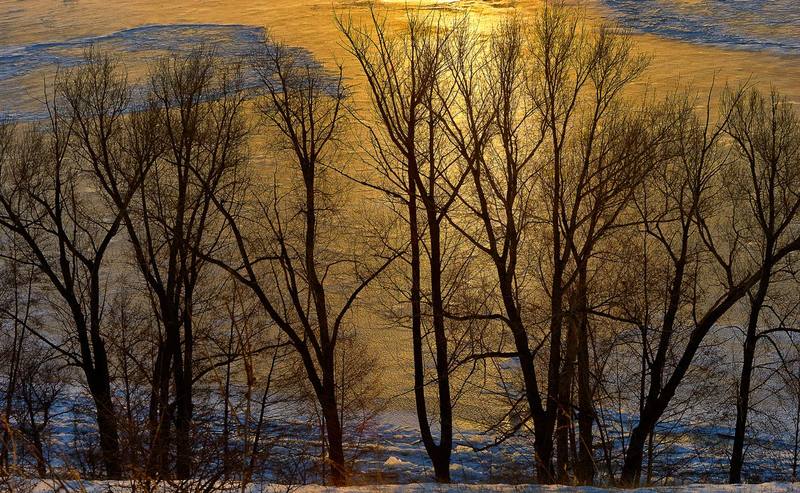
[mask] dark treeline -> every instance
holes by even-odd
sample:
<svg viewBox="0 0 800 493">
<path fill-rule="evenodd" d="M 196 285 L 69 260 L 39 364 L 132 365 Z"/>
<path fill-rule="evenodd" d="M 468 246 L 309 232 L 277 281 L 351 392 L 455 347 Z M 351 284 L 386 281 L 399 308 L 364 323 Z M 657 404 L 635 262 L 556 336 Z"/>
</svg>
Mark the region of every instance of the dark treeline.
<svg viewBox="0 0 800 493">
<path fill-rule="evenodd" d="M 81 67 L 60 71 L 44 93 L 46 120 L 0 124 L 0 232 L 2 236 L 0 476 L 60 477 L 71 468 L 88 477 L 154 482 L 195 480 L 210 488 L 220 480 L 251 481 L 266 477 L 296 483 L 322 479 L 345 485 L 360 473 L 353 467 L 368 424 L 384 409 L 387 353 L 404 354 L 413 369 L 389 378 L 412 390 L 421 439 L 437 481 L 450 482 L 455 419 L 470 420 L 500 444 L 511 437 L 529 441 L 531 470 L 519 472 L 519 480 L 547 483 L 636 485 L 660 480 L 657 464 L 670 444 L 661 424 L 711 415 L 734 432 L 726 447 L 730 482 L 744 480 L 754 413 L 791 401 L 794 427 L 777 431 L 792 438 L 796 477 L 800 415 L 797 272 L 800 233 L 800 116 L 783 96 L 746 86 L 722 89 L 712 96 L 679 86 L 654 96 L 642 81 L 649 62 L 615 26 L 591 26 L 572 8 L 549 5 L 530 19 L 510 16 L 489 29 L 467 19 L 409 12 L 401 29 L 391 29 L 374 9 L 364 22 L 337 17 L 343 44 L 360 74 L 321 66 L 270 38 L 247 61 L 220 60 L 206 49 L 153 62 L 144 83 L 129 83 L 125 68 L 108 54 L 90 51 Z M 75 427 L 76 444 L 57 450 L 49 438 L 65 414 L 87 418 Z M 365 331 L 383 324 L 409 335 L 377 351 Z"/>
</svg>

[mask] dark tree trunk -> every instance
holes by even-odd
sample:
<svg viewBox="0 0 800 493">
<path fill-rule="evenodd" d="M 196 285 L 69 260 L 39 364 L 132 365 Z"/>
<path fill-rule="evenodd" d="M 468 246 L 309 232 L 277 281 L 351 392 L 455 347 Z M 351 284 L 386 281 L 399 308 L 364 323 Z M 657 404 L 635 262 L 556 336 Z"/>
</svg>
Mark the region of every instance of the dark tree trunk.
<svg viewBox="0 0 800 493">
<path fill-rule="evenodd" d="M 587 485 L 592 484 L 595 472 L 593 441 L 593 426 L 595 419 L 594 412 L 589 349 L 589 329 L 587 313 L 588 302 L 587 298 L 586 269 L 584 264 L 580 270 L 577 288 L 577 303 L 576 312 L 578 316 L 578 339 L 577 343 L 578 375 L 577 379 L 578 395 L 579 452 L 575 468 L 575 476 L 578 484 Z"/>
<path fill-rule="evenodd" d="M 590 379 L 588 344 L 585 326 L 581 331 L 579 339 L 578 364 L 578 409 L 579 441 L 578 456 L 575 471 L 575 476 L 578 484 L 589 485 L 593 483 L 595 471 L 593 440 L 593 427 L 595 419 L 591 384 Z"/>
<path fill-rule="evenodd" d="M 560 163 L 557 157 L 554 169 L 554 189 L 553 194 L 551 216 L 553 240 L 553 266 L 550 307 L 550 341 L 548 371 L 548 377 L 545 418 L 543 425 L 537 425 L 536 437 L 537 461 L 537 475 L 540 483 L 549 483 L 555 480 L 552 461 L 553 439 L 554 427 L 557 413 L 562 405 L 559 398 L 560 376 L 562 361 L 562 340 L 564 280 L 564 261 L 562 254 L 561 231 L 559 221 L 561 208 L 560 203 Z"/>
<path fill-rule="evenodd" d="M 540 442 L 538 432 L 546 427 L 547 417 L 543 409 L 535 369 L 533 355 L 529 347 L 529 340 L 516 299 L 514 292 L 512 275 L 506 268 L 504 261 L 496 256 L 495 262 L 498 273 L 499 283 L 505 309 L 509 322 L 519 360 L 524 382 L 527 403 L 535 426 L 535 461 L 537 465 L 537 478 L 552 477 L 553 471 L 548 467 L 538 467 L 542 464 L 549 464 L 552 453 L 552 445 L 549 450 L 537 447 Z M 540 459 L 544 458 L 545 462 Z"/>
<path fill-rule="evenodd" d="M 736 484 L 741 483 L 744 460 L 744 445 L 746 432 L 752 372 L 755 354 L 756 340 L 756 336 L 755 332 L 748 329 L 743 350 L 743 364 L 741 372 L 741 378 L 738 390 L 736 406 L 737 411 L 733 444 L 729 475 L 729 483 Z"/>
<path fill-rule="evenodd" d="M 625 487 L 635 487 L 640 483 L 645 447 L 654 428 L 673 396 L 678 383 L 687 370 L 691 357 L 683 358 L 676 369 L 675 380 L 665 387 L 660 397 L 650 399 L 640 414 L 639 422 L 632 430 L 624 460 L 620 480 L 621 485 Z"/>
<path fill-rule="evenodd" d="M 12 342 L 12 350 L 11 361 L 8 362 L 8 379 L 4 395 L 5 399 L 4 411 L 2 418 L 3 437 L 0 443 L 2 450 L 0 453 L 0 469 L 6 468 L 9 464 L 9 457 L 11 441 L 11 432 L 10 423 L 14 400 L 17 389 L 17 382 L 20 360 L 25 332 L 23 326 L 20 332 L 19 327 L 15 322 L 14 327 L 14 334 Z"/>
<path fill-rule="evenodd" d="M 639 484 L 644 454 L 644 449 L 648 436 L 651 431 L 649 426 L 645 425 L 641 420 L 633 430 L 629 439 L 628 448 L 626 453 L 620 478 L 620 484 L 625 487 L 635 487 Z"/>
<path fill-rule="evenodd" d="M 170 404 L 170 391 L 172 379 L 172 368 L 175 352 L 179 350 L 175 326 L 177 323 L 174 316 L 170 316 L 168 311 L 162 307 L 162 313 L 166 313 L 169 318 L 164 324 L 165 337 L 159 346 L 154 373 L 153 391 L 151 395 L 150 411 L 151 438 L 148 465 L 148 475 L 152 477 L 166 477 L 170 471 L 169 464 L 169 456 L 174 412 L 174 408 Z"/>
<path fill-rule="evenodd" d="M 431 460 L 433 465 L 435 478 L 438 483 L 447 483 L 451 482 L 450 469 L 451 450 L 440 445 L 433 449 L 431 456 Z"/>
<path fill-rule="evenodd" d="M 539 482 L 545 484 L 552 483 L 556 478 L 552 460 L 553 452 L 553 443 L 557 411 L 561 406 L 559 399 L 560 374 L 562 361 L 561 350 L 561 332 L 562 316 L 561 290 L 554 287 L 553 292 L 552 309 L 557 313 L 551 316 L 550 354 L 549 359 L 547 394 L 547 406 L 543 417 L 538 419 L 539 423 L 535 422 L 536 430 L 535 434 L 537 459 L 537 477 Z"/>
<path fill-rule="evenodd" d="M 751 307 L 743 350 L 743 360 L 740 381 L 737 398 L 737 412 L 734 438 L 729 475 L 729 483 L 741 483 L 741 479 L 744 460 L 744 446 L 749 406 L 749 401 L 756 346 L 758 338 L 757 334 L 759 315 L 768 291 L 771 269 L 764 268 L 757 292 L 751 300 Z M 772 261 L 771 255 L 767 254 L 763 265 L 770 265 Z M 772 243 L 767 241 L 767 252 L 771 251 Z"/>
<path fill-rule="evenodd" d="M 431 294 L 434 334 L 436 350 L 436 366 L 439 409 L 440 433 L 439 443 L 434 454 L 431 458 L 433 463 L 437 482 L 450 482 L 450 463 L 453 429 L 451 400 L 449 378 L 449 363 L 448 344 L 444 318 L 444 309 L 442 295 L 441 235 L 436 206 L 431 203 L 427 205 L 430 236 L 430 243 L 431 259 L 430 263 L 431 277 Z"/>
<path fill-rule="evenodd" d="M 176 473 L 178 478 L 192 478 L 194 461 L 192 428 L 193 418 L 193 352 L 194 340 L 191 314 L 193 305 L 192 282 L 184 282 L 184 288 L 185 292 L 182 301 L 184 307 L 179 328 L 183 329 L 182 345 L 176 348 L 174 367 L 175 402 L 176 414 L 175 426 L 176 440 Z M 181 341 L 180 334 L 177 339 Z"/>
<path fill-rule="evenodd" d="M 575 298 L 578 293 L 573 293 L 570 302 L 570 313 L 567 319 L 567 325 L 566 344 L 558 390 L 558 399 L 559 405 L 557 413 L 555 436 L 556 450 L 556 481 L 561 484 L 568 484 L 570 480 L 570 452 L 569 435 L 572 425 L 573 409 L 572 400 L 576 361 L 578 346 L 578 334 L 579 314 L 574 310 L 578 307 Z"/>
<path fill-rule="evenodd" d="M 192 391 L 191 372 L 185 367 L 191 365 L 190 361 L 182 361 L 182 358 L 177 358 L 174 364 L 175 374 L 175 442 L 176 449 L 175 464 L 176 477 L 183 479 L 190 478 L 192 474 L 193 455 L 191 425 L 192 421 Z"/>
<path fill-rule="evenodd" d="M 431 285 L 433 301 L 436 356 L 437 387 L 439 398 L 441 436 L 438 445 L 433 435 L 429 421 L 425 391 L 425 366 L 423 354 L 422 316 L 421 303 L 421 259 L 417 199 L 417 181 L 420 173 L 413 159 L 409 164 L 409 180 L 408 203 L 411 255 L 412 280 L 411 287 L 412 322 L 412 338 L 414 366 L 414 386 L 417 415 L 423 444 L 432 462 L 437 482 L 450 483 L 450 459 L 452 443 L 452 412 L 450 406 L 449 373 L 446 336 L 444 332 L 443 311 L 441 296 L 441 273 L 439 235 L 439 227 L 434 207 L 426 207 L 431 246 Z"/>
<path fill-rule="evenodd" d="M 33 452 L 36 462 L 36 471 L 40 478 L 45 478 L 47 475 L 47 462 L 44 456 L 44 448 L 41 433 L 41 429 L 36 420 L 35 412 L 30 407 L 30 402 L 29 405 L 29 416 L 31 429 L 30 432 L 30 437 L 32 444 Z"/>
<path fill-rule="evenodd" d="M 322 410 L 325 421 L 325 430 L 327 442 L 328 453 L 331 469 L 331 481 L 336 486 L 341 486 L 347 484 L 347 474 L 343 446 L 343 432 L 340 420 L 333 375 L 328 376 L 326 371 L 326 375 L 322 379 L 326 382 L 323 394 L 320 399 Z"/>
<path fill-rule="evenodd" d="M 102 454 L 108 479 L 119 479 L 122 474 L 121 454 L 119 446 L 119 439 L 117 417 L 112 399 L 111 378 L 107 353 L 104 341 L 100 332 L 100 285 L 99 272 L 97 268 L 91 271 L 90 328 L 90 338 L 93 356 L 93 368 L 85 375 L 96 406 L 98 429 Z"/>
<path fill-rule="evenodd" d="M 552 483 L 554 475 L 552 460 L 553 450 L 553 430 L 554 420 L 548 416 L 544 416 L 538 420 L 534 420 L 535 429 L 534 434 L 535 441 L 534 445 L 535 453 L 537 478 L 540 483 L 545 484 Z"/>
<path fill-rule="evenodd" d="M 655 454 L 654 433 L 655 432 L 651 430 L 648 434 L 647 443 L 647 466 L 646 471 L 645 484 L 648 485 L 652 484 L 653 472 L 653 465 Z"/>
<path fill-rule="evenodd" d="M 639 422 L 632 430 L 621 473 L 621 485 L 628 487 L 634 487 L 638 485 L 641 477 L 642 463 L 644 455 L 644 448 L 648 438 L 661 414 L 674 393 L 674 388 L 668 392 L 664 391 L 664 373 L 668 352 L 670 347 L 676 318 L 680 303 L 685 270 L 688 260 L 689 226 L 685 224 L 682 230 L 680 254 L 675 262 L 675 272 L 670 285 L 668 303 L 658 344 L 656 355 L 650 367 L 650 378 L 649 387 L 640 410 Z M 674 376 L 679 373 L 684 374 L 692 359 L 682 358 L 681 364 L 683 368 L 676 368 Z M 683 354 L 687 356 L 690 350 L 688 347 Z"/>
<path fill-rule="evenodd" d="M 100 445 L 102 455 L 107 477 L 111 479 L 120 479 L 122 474 L 121 456 L 119 446 L 117 419 L 111 397 L 111 393 L 108 378 L 95 377 L 89 386 L 95 404 Z"/>
<path fill-rule="evenodd" d="M 800 459 L 800 394 L 799 389 L 795 387 L 794 392 L 796 401 L 794 421 L 794 433 L 793 437 L 794 441 L 793 445 L 792 466 L 792 481 L 796 482 L 798 478 L 797 471 L 798 473 L 798 459 Z M 800 372 L 798 372 L 798 376 L 800 376 Z"/>
</svg>

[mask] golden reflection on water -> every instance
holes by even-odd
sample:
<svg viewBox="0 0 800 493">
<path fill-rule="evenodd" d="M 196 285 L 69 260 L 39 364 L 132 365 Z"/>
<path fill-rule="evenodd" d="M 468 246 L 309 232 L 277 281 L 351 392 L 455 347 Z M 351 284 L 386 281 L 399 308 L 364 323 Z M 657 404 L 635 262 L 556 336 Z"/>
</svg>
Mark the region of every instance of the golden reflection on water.
<svg viewBox="0 0 800 493">
<path fill-rule="evenodd" d="M 174 0 L 168 2 L 152 0 L 109 1 L 105 0 L 58 1 L 48 0 L 0 0 L 0 47 L 71 39 L 76 37 L 95 36 L 146 24 L 186 24 L 193 23 L 254 25 L 267 27 L 280 39 L 308 49 L 318 58 L 329 63 L 335 60 L 344 64 L 350 76 L 356 72 L 341 46 L 341 39 L 334 23 L 334 12 L 345 14 L 352 13 L 356 19 L 366 12 L 367 1 L 295 0 L 263 0 L 259 1 L 217 0 L 204 1 Z M 677 78 L 702 90 L 707 89 L 713 79 L 735 83 L 750 79 L 762 84 L 771 84 L 795 101 L 800 101 L 800 57 L 748 51 L 737 51 L 667 39 L 639 33 L 635 38 L 639 49 L 653 55 L 653 62 L 646 78 L 654 87 L 669 87 Z M 515 9 L 524 13 L 531 13 L 541 4 L 541 0 L 423 0 L 417 3 L 400 0 L 385 0 L 378 5 L 386 8 L 390 23 L 400 23 L 406 5 L 456 12 L 470 11 L 481 23 L 491 24 L 501 15 Z M 609 14 L 596 0 L 584 3 L 590 18 L 599 19 Z"/>
</svg>

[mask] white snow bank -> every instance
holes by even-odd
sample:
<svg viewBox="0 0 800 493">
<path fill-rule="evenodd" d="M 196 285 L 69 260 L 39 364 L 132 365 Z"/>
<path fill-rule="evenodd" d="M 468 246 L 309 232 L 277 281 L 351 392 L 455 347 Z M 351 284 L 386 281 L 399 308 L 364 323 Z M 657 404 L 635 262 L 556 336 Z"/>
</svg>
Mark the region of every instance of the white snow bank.
<svg viewBox="0 0 800 493">
<path fill-rule="evenodd" d="M 384 466 L 392 468 L 403 467 L 415 467 L 415 464 L 411 463 L 412 462 L 405 461 L 394 456 L 390 456 L 384 461 Z"/>
</svg>

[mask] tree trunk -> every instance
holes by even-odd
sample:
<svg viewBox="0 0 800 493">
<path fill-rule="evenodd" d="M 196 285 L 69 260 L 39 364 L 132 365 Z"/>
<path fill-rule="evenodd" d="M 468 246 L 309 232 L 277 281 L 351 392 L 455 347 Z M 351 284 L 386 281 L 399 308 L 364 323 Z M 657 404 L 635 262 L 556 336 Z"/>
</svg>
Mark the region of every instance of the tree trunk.
<svg viewBox="0 0 800 493">
<path fill-rule="evenodd" d="M 593 440 L 593 427 L 595 419 L 594 412 L 592 391 L 590 382 L 588 345 L 585 328 L 581 330 L 578 355 L 578 409 L 579 443 L 578 459 L 575 469 L 575 476 L 578 484 L 589 485 L 593 483 L 595 471 Z"/>
<path fill-rule="evenodd" d="M 172 366 L 177 343 L 174 333 L 169 323 L 165 323 L 165 340 L 160 344 L 154 370 L 154 381 L 150 407 L 150 423 L 151 429 L 150 450 L 148 462 L 148 475 L 152 478 L 165 477 L 169 471 L 169 456 L 171 429 L 173 422 L 173 410 L 169 403 Z"/>
<path fill-rule="evenodd" d="M 587 299 L 586 268 L 582 266 L 577 286 L 578 296 L 577 314 L 578 318 L 578 352 L 577 356 L 578 362 L 578 375 L 577 379 L 578 395 L 579 451 L 575 471 L 575 476 L 578 484 L 587 485 L 592 484 L 595 472 L 593 444 L 593 426 L 595 420 L 593 402 L 593 394 L 590 377 L 589 330 L 587 311 L 588 303 Z"/>
<path fill-rule="evenodd" d="M 436 188 L 434 184 L 436 174 L 433 138 L 436 119 L 431 115 L 427 122 L 430 156 L 428 160 L 428 176 L 424 176 L 415 157 L 411 156 L 408 161 L 408 206 L 412 259 L 412 327 L 415 369 L 415 394 L 422 441 L 434 467 L 436 482 L 450 483 L 450 461 L 452 445 L 452 414 L 449 377 L 449 359 L 447 335 L 444 320 L 444 305 L 442 291 L 442 269 L 440 209 L 436 201 Z M 439 407 L 440 436 L 438 445 L 432 433 L 427 411 L 423 352 L 421 297 L 421 260 L 420 245 L 421 241 L 417 216 L 418 208 L 417 204 L 418 194 L 424 209 L 427 229 L 429 233 L 429 260 L 430 290 L 434 344 L 437 395 Z M 416 118 L 409 123 L 408 149 L 415 149 L 414 141 Z M 433 98 L 433 87 L 427 97 Z M 429 187 L 426 191 L 426 182 Z"/>
<path fill-rule="evenodd" d="M 794 441 L 793 446 L 792 469 L 792 481 L 796 482 L 798 478 L 797 472 L 798 470 L 798 460 L 800 456 L 800 393 L 797 388 L 794 388 L 796 403 L 794 421 Z"/>
<path fill-rule="evenodd" d="M 431 273 L 431 296 L 436 356 L 437 389 L 438 393 L 439 409 L 440 435 L 439 443 L 432 458 L 437 482 L 450 483 L 450 462 L 453 430 L 452 421 L 452 412 L 449 379 L 449 363 L 448 344 L 444 318 L 444 310 L 442 294 L 442 278 L 440 225 L 437 216 L 437 210 L 434 204 L 427 204 L 431 247 L 430 269 Z"/>
<path fill-rule="evenodd" d="M 653 464 L 655 455 L 654 432 L 652 429 L 648 434 L 647 441 L 647 465 L 645 481 L 645 485 L 651 485 L 653 478 Z"/>
<path fill-rule="evenodd" d="M 451 452 L 450 448 L 446 448 L 440 445 L 433 449 L 433 453 L 431 454 L 431 458 L 434 469 L 435 480 L 439 483 L 451 483 L 450 468 L 450 464 Z"/>
<path fill-rule="evenodd" d="M 556 479 L 552 461 L 554 431 L 557 410 L 560 406 L 558 395 L 559 381 L 561 362 L 561 322 L 562 318 L 560 314 L 554 316 L 551 322 L 550 353 L 550 360 L 548 373 L 547 400 L 547 406 L 543 418 L 539 420 L 539 424 L 534 423 L 537 429 L 535 433 L 537 460 L 537 478 L 540 483 L 546 484 L 551 483 Z M 553 302 L 553 307 L 560 312 L 562 304 Z"/>
<path fill-rule="evenodd" d="M 671 386 L 661 398 L 650 400 L 640 414 L 640 418 L 639 422 L 633 429 L 630 436 L 621 473 L 620 482 L 623 487 L 634 487 L 638 486 L 640 481 L 645 447 L 651 433 L 653 433 L 655 425 L 662 414 L 673 395 L 673 390 Z"/>
<path fill-rule="evenodd" d="M 47 463 L 44 456 L 44 450 L 40 427 L 37 423 L 35 413 L 32 408 L 30 402 L 28 402 L 28 408 L 31 431 L 30 433 L 33 451 L 36 462 L 36 471 L 40 478 L 45 478 L 47 475 Z"/>
<path fill-rule="evenodd" d="M 192 475 L 192 468 L 193 458 L 191 424 L 192 418 L 192 385 L 190 379 L 185 375 L 185 371 L 183 370 L 175 375 L 175 443 L 176 447 L 175 466 L 176 477 L 180 479 L 190 478 Z M 180 361 L 175 361 L 175 369 L 183 367 Z"/>
<path fill-rule="evenodd" d="M 562 361 L 561 347 L 562 343 L 563 303 L 563 266 L 560 254 L 560 247 L 555 247 L 554 252 L 554 268 L 551 299 L 550 332 L 550 341 L 548 371 L 546 417 L 542 426 L 538 426 L 536 434 L 538 462 L 537 475 L 540 483 L 549 483 L 555 480 L 552 461 L 553 435 L 557 412 L 561 405 L 559 397 L 559 386 Z M 557 221 L 557 216 L 554 218 L 554 234 L 560 238 Z"/>
<path fill-rule="evenodd" d="M 667 392 L 663 388 L 664 371 L 673 333 L 677 313 L 679 309 L 683 282 L 688 257 L 689 231 L 685 225 L 682 230 L 680 254 L 675 263 L 675 273 L 672 279 L 669 294 L 669 298 L 655 357 L 650 367 L 650 381 L 647 393 L 640 408 L 639 422 L 632 431 L 625 456 L 620 481 L 624 487 L 635 487 L 640 483 L 644 448 L 647 440 L 661 414 L 674 394 L 674 388 Z M 672 377 L 685 374 L 692 359 L 685 357 L 694 350 L 687 348 Z M 681 377 L 675 381 L 680 382 Z"/>
<path fill-rule="evenodd" d="M 577 355 L 579 314 L 574 310 L 578 307 L 575 299 L 576 293 L 572 294 L 570 302 L 570 313 L 568 317 L 565 352 L 558 390 L 558 404 L 555 433 L 556 451 L 556 481 L 561 484 L 568 484 L 570 480 L 570 457 L 569 434 L 572 425 L 573 409 L 572 401 L 573 383 L 575 376 L 575 362 Z"/>
<path fill-rule="evenodd" d="M 104 342 L 100 334 L 99 307 L 93 305 L 90 335 L 94 358 L 93 367 L 86 366 L 85 369 L 88 386 L 95 402 L 100 445 L 107 476 L 110 479 L 119 479 L 122 474 L 121 455 L 119 445 L 118 423 L 112 399 L 110 370 Z M 100 296 L 92 295 L 92 301 L 98 300 Z M 95 281 L 94 286 L 99 285 L 99 281 Z"/>
<path fill-rule="evenodd" d="M 554 421 L 548 416 L 544 416 L 540 419 L 534 421 L 535 430 L 534 435 L 535 441 L 534 446 L 536 457 L 536 471 L 538 481 L 543 484 L 548 484 L 552 482 L 554 477 L 554 473 L 552 461 L 553 449 L 553 429 Z"/>
<path fill-rule="evenodd" d="M 743 348 L 743 359 L 740 383 L 737 398 L 737 413 L 732 454 L 730 463 L 729 482 L 733 484 L 741 483 L 741 478 L 744 461 L 744 445 L 749 407 L 749 400 L 757 340 L 758 322 L 761 310 L 768 290 L 771 272 L 770 268 L 765 268 L 762 274 L 757 291 L 751 302 L 750 312 L 745 340 Z M 772 257 L 770 253 L 772 248 L 772 242 L 768 241 L 766 247 L 768 253 L 765 258 L 764 265 L 771 265 Z"/>
<path fill-rule="evenodd" d="M 507 271 L 502 258 L 495 258 L 495 262 L 499 280 L 499 284 L 507 317 L 517 353 L 524 382 L 527 402 L 536 430 L 543 428 L 546 417 L 543 409 L 536 376 L 533 356 L 529 347 L 529 339 L 515 298 L 512 275 Z M 543 453 L 547 453 L 546 459 L 549 463 L 549 458 L 552 451 L 540 450 L 535 445 L 535 461 L 537 465 L 537 477 L 542 478 L 544 473 L 548 477 L 552 477 L 552 471 L 547 468 L 547 472 L 538 467 Z"/>
<path fill-rule="evenodd" d="M 14 325 L 14 334 L 12 342 L 12 354 L 9 362 L 7 386 L 5 390 L 5 399 L 4 412 L 0 419 L 0 425 L 3 429 L 3 437 L 0 446 L 2 449 L 0 452 L 0 470 L 9 466 L 9 459 L 12 437 L 10 421 L 13 410 L 13 404 L 17 388 L 17 380 L 23 340 L 25 335 L 24 326 L 19 331 L 19 326 L 16 322 Z"/>
<path fill-rule="evenodd" d="M 742 472 L 744 460 L 744 446 L 749 406 L 749 400 L 753 365 L 755 353 L 755 335 L 748 330 L 743 353 L 743 363 L 740 383 L 738 391 L 736 407 L 737 411 L 735 429 L 732 453 L 730 464 L 729 479 L 729 483 L 734 484 L 741 483 Z"/>
<path fill-rule="evenodd" d="M 187 287 L 184 299 L 186 305 L 183 323 L 178 327 L 183 327 L 184 331 L 183 342 L 183 348 L 179 343 L 175 353 L 174 374 L 176 418 L 175 423 L 176 445 L 176 474 L 178 478 L 191 478 L 193 473 L 193 447 L 192 426 L 193 404 L 193 338 L 191 318 L 186 315 L 191 309 L 192 299 L 191 293 Z"/>
<path fill-rule="evenodd" d="M 100 446 L 107 477 L 111 479 L 121 479 L 122 471 L 117 422 L 117 417 L 114 411 L 108 379 L 95 377 L 89 386 L 95 403 Z"/>
<path fill-rule="evenodd" d="M 343 449 L 343 432 L 339 416 L 333 376 L 323 376 L 326 382 L 323 395 L 320 401 L 325 421 L 325 428 L 328 450 L 328 455 L 331 467 L 331 481 L 336 486 L 344 486 L 347 482 L 347 474 Z"/>
<path fill-rule="evenodd" d="M 620 477 L 620 484 L 624 487 L 628 487 L 632 488 L 638 486 L 640 481 L 643 457 L 644 457 L 644 449 L 648 435 L 651 431 L 649 426 L 642 422 L 640 417 L 640 423 L 632 430 Z"/>
</svg>

